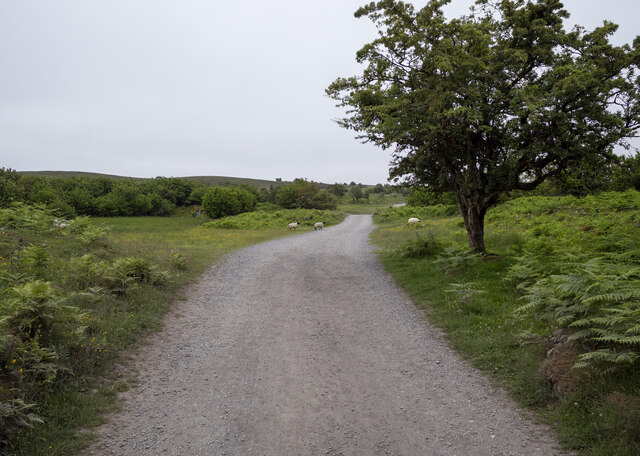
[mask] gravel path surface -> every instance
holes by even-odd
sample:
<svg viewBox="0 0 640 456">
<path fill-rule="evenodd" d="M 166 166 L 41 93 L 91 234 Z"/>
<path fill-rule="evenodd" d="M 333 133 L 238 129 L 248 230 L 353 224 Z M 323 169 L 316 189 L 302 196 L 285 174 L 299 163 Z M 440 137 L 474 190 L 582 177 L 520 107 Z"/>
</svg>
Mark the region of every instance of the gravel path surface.
<svg viewBox="0 0 640 456">
<path fill-rule="evenodd" d="M 526 420 L 512 401 L 454 353 L 379 264 L 367 239 L 373 227 L 370 216 L 349 216 L 342 225 L 253 246 L 233 254 L 224 263 L 210 270 L 190 289 L 186 301 L 176 303 L 176 313 L 167 317 L 164 328 L 138 356 L 139 386 L 124 394 L 123 409 L 99 430 L 99 441 L 87 454 L 106 455 L 422 455 L 561 455 L 550 429 Z"/>
</svg>

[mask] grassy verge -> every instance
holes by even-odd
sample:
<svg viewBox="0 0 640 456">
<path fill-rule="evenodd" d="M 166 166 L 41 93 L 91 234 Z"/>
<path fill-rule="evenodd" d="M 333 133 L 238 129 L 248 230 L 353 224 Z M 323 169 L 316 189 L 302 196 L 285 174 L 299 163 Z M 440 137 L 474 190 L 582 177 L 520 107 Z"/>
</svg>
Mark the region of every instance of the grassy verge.
<svg viewBox="0 0 640 456">
<path fill-rule="evenodd" d="M 97 225 L 108 227 L 110 240 L 118 250 L 134 256 L 139 255 L 152 258 L 159 263 L 168 263 L 177 252 L 184 257 L 187 266 L 180 278 L 179 285 L 184 284 L 203 273 L 210 265 L 221 260 L 227 254 L 250 245 L 290 234 L 286 228 L 272 227 L 265 229 L 223 229 L 219 230 L 202 228 L 203 219 L 186 216 L 165 218 L 151 217 L 129 217 L 97 218 L 93 219 Z"/>
<path fill-rule="evenodd" d="M 372 234 L 372 241 L 381 247 L 380 258 L 385 267 L 425 311 L 431 321 L 445 331 L 451 345 L 475 366 L 488 374 L 521 404 L 535 410 L 558 431 L 563 444 L 585 455 L 640 455 L 640 379 L 638 362 L 626 362 L 624 356 L 632 358 L 640 343 L 634 335 L 640 321 L 638 297 L 639 193 L 627 192 L 583 199 L 567 198 L 521 198 L 494 209 L 487 217 L 486 242 L 490 257 L 481 258 L 465 254 L 466 234 L 459 217 L 440 215 L 438 210 L 424 210 L 419 227 L 407 227 L 405 209 L 380 211 L 374 218 L 380 227 Z M 626 343 L 616 343 L 601 335 L 616 329 L 617 325 L 626 329 Z M 589 359 L 589 353 L 615 354 L 619 357 Z M 588 361 L 584 368 L 572 368 L 581 358 Z M 615 309 L 615 319 L 606 313 Z"/>
<path fill-rule="evenodd" d="M 6 210 L 2 215 L 0 242 L 0 396 L 1 413 L 0 453 L 30 456 L 79 454 L 91 439 L 90 428 L 103 422 L 102 415 L 116 407 L 116 392 L 126 390 L 136 376 L 126 364 L 127 354 L 142 342 L 146 334 L 160 329 L 163 317 L 179 294 L 182 287 L 232 251 L 277 237 L 295 235 L 284 226 L 255 229 L 209 229 L 201 227 L 203 220 L 190 217 L 159 218 L 155 217 L 79 219 L 67 227 L 45 210 L 22 206 L 15 210 Z M 107 235 L 103 227 L 110 227 Z"/>
<path fill-rule="evenodd" d="M 338 206 L 338 210 L 350 214 L 372 214 L 384 208 L 397 204 L 405 203 L 406 199 L 398 194 L 381 194 L 372 194 L 368 200 L 362 200 L 355 202 L 348 196 L 343 196 Z"/>
</svg>

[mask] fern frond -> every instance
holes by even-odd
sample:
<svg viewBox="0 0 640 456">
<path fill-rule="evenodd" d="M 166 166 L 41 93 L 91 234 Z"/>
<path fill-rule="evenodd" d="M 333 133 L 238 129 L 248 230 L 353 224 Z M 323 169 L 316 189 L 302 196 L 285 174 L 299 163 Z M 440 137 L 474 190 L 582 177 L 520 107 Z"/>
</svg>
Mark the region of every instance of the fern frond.
<svg viewBox="0 0 640 456">
<path fill-rule="evenodd" d="M 586 339 L 593 335 L 593 333 L 591 329 L 587 329 L 583 330 L 577 331 L 568 336 L 568 340 L 575 340 Z"/>
</svg>

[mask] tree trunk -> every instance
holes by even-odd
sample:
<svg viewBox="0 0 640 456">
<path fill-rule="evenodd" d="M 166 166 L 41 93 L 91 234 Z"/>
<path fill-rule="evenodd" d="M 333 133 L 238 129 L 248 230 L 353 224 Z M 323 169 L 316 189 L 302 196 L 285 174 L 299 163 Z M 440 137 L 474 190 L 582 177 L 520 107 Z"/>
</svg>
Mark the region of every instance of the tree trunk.
<svg viewBox="0 0 640 456">
<path fill-rule="evenodd" d="M 459 211 L 464 221 L 468 237 L 469 247 L 475 253 L 486 254 L 484 239 L 484 219 L 487 209 L 478 204 L 475 204 L 467 199 L 456 195 Z"/>
</svg>

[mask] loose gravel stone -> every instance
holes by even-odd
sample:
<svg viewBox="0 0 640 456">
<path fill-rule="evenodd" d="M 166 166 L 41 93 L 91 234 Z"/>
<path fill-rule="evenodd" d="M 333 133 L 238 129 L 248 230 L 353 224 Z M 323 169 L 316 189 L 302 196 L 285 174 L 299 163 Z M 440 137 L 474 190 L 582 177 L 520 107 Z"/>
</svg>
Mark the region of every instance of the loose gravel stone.
<svg viewBox="0 0 640 456">
<path fill-rule="evenodd" d="M 350 216 L 341 225 L 249 247 L 230 256 L 224 263 L 211 269 L 187 291 L 187 300 L 175 302 L 175 311 L 166 318 L 164 330 L 152 339 L 136 357 L 133 366 L 139 370 L 139 386 L 122 394 L 123 406 L 97 433 L 101 436 L 89 454 L 144 455 L 371 455 L 559 455 L 556 439 L 548 427 L 529 421 L 507 396 L 457 356 L 379 264 L 367 239 L 373 227 L 370 216 Z"/>
</svg>

